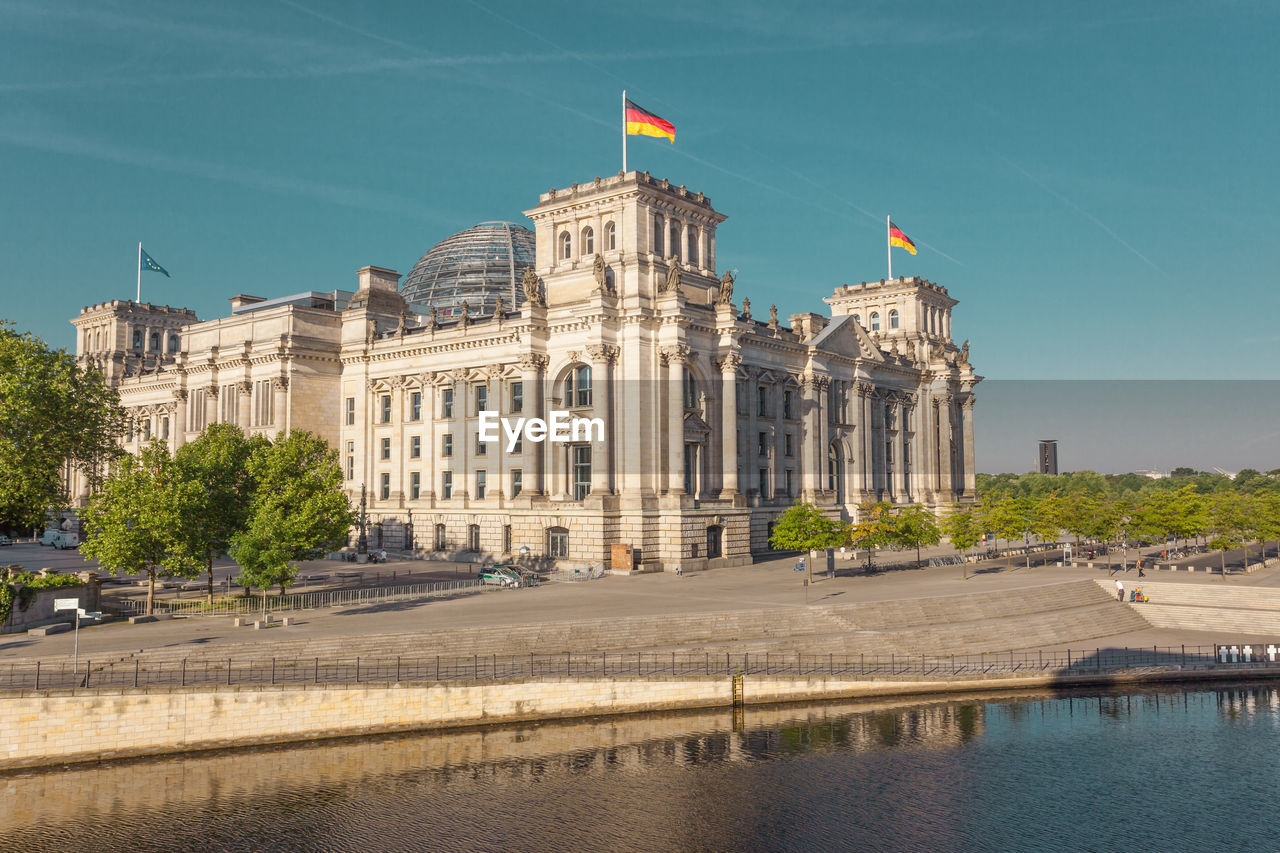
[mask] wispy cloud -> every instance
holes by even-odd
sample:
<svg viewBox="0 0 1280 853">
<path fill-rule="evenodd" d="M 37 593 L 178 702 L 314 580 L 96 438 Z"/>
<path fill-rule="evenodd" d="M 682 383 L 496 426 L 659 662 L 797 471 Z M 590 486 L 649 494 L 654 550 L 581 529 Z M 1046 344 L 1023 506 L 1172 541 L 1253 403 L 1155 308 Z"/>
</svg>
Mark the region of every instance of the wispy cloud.
<svg viewBox="0 0 1280 853">
<path fill-rule="evenodd" d="M 10 116 L 0 120 L 0 145 L 8 145 L 152 170 L 186 175 L 221 182 L 231 183 L 270 193 L 293 195 L 342 206 L 412 216 L 448 225 L 458 222 L 456 215 L 427 207 L 414 200 L 386 193 L 341 186 L 294 176 L 272 173 L 264 170 L 126 147 L 96 139 L 70 134 L 54 129 L 38 127 L 30 120 L 16 121 Z"/>
<path fill-rule="evenodd" d="M 1148 257 L 1121 237 L 1116 231 L 1097 217 L 1070 199 L 1050 187 L 1011 159 L 1004 158 L 1007 163 L 1029 181 L 1090 221 L 1106 233 L 1116 242 L 1156 271 L 1162 275 L 1167 276 L 1166 272 Z"/>
</svg>

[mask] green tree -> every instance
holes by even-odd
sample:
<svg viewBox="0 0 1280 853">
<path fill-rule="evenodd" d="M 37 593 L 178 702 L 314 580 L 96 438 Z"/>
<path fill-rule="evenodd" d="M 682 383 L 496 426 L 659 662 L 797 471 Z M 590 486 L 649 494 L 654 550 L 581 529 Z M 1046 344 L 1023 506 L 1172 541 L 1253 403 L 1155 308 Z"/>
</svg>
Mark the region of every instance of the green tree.
<svg viewBox="0 0 1280 853">
<path fill-rule="evenodd" d="M 246 586 L 257 586 L 265 592 L 269 587 L 279 585 L 281 595 L 297 575 L 296 561 L 318 558 L 342 545 L 354 521 L 352 510 L 342 486 L 343 481 L 337 454 L 323 439 L 309 432 L 295 430 L 278 436 L 276 443 L 258 447 L 248 460 L 248 475 L 256 484 L 250 504 L 245 528 L 232 536 L 230 554 L 241 567 L 241 578 Z"/>
<path fill-rule="evenodd" d="M 955 506 L 953 510 L 941 523 L 941 530 L 948 538 L 952 547 L 961 551 L 962 559 L 962 579 L 967 580 L 967 563 L 964 559 L 968 551 L 977 546 L 982 540 L 984 532 L 976 510 L 971 507 Z"/>
<path fill-rule="evenodd" d="M 777 518 L 770 541 L 771 547 L 781 550 L 809 551 L 808 569 L 810 578 L 819 552 L 846 544 L 849 540 L 847 527 L 840 522 L 825 516 L 813 503 L 801 502 L 793 505 Z"/>
<path fill-rule="evenodd" d="M 858 519 L 849 529 L 850 541 L 855 548 L 865 548 L 867 552 L 867 572 L 873 571 L 873 552 L 875 548 L 890 545 L 894 540 L 894 520 L 892 516 L 892 506 L 886 502 L 868 502 L 859 506 Z"/>
<path fill-rule="evenodd" d="M 1207 509 L 1209 546 L 1220 551 L 1221 569 L 1222 577 L 1226 575 L 1225 556 L 1227 551 L 1241 546 L 1244 542 L 1250 525 L 1244 500 L 1238 494 L 1231 492 L 1218 492 L 1210 496 Z"/>
<path fill-rule="evenodd" d="M 198 510 L 200 503 L 199 485 L 182 478 L 165 445 L 157 439 L 145 446 L 139 456 L 123 455 L 81 515 L 87 534 L 80 551 L 114 573 L 145 574 L 148 582 L 146 614 L 153 614 L 156 577 L 195 577 L 202 566 L 201 554 L 191 550 L 183 532 L 185 519 Z"/>
<path fill-rule="evenodd" d="M 37 336 L 17 333 L 6 321 L 0 321 L 0 525 L 29 528 L 43 525 L 47 511 L 67 505 L 63 475 L 68 465 L 84 473 L 94 490 L 101 481 L 101 474 L 119 453 L 118 442 L 125 430 L 125 416 L 119 407 L 116 393 L 105 385 L 99 372 L 82 370 L 71 355 L 62 350 L 52 350 Z"/>
<path fill-rule="evenodd" d="M 941 541 L 941 533 L 936 516 L 922 505 L 912 504 L 897 511 L 893 518 L 893 540 L 896 545 L 916 548 L 917 554 L 917 568 L 922 566 L 921 547 L 936 545 Z"/>
<path fill-rule="evenodd" d="M 257 436 L 248 439 L 237 425 L 223 423 L 210 425 L 197 439 L 181 446 L 175 454 L 175 463 L 183 477 L 198 484 L 201 495 L 201 504 L 198 510 L 185 518 L 182 531 L 192 552 L 204 554 L 207 574 L 207 597 L 210 602 L 213 596 L 213 560 L 228 555 L 232 538 L 246 527 L 255 485 L 249 471 L 249 461 L 253 453 L 267 446 L 267 439 Z"/>
<path fill-rule="evenodd" d="M 981 519 L 983 526 L 998 539 L 1012 540 L 1023 537 L 1029 528 L 1025 498 L 1005 497 L 983 507 Z M 1011 568 L 1012 557 L 1010 549 L 1006 543 L 1007 568 Z"/>
</svg>

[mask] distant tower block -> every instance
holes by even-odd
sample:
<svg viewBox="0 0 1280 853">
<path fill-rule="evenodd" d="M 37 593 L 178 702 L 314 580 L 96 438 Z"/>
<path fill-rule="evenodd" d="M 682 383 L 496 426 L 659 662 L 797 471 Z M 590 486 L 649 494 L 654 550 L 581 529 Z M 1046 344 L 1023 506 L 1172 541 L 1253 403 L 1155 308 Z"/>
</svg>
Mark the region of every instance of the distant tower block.
<svg viewBox="0 0 1280 853">
<path fill-rule="evenodd" d="M 1039 473 L 1055 475 L 1059 473 L 1058 469 L 1057 440 L 1041 440 L 1039 444 L 1037 469 Z"/>
</svg>

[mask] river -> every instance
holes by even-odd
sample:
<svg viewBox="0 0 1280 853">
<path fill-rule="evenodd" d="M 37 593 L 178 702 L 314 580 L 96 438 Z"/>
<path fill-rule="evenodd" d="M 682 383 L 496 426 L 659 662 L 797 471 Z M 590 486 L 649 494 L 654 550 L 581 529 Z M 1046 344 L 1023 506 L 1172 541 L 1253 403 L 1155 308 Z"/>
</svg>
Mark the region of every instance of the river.
<svg viewBox="0 0 1280 853">
<path fill-rule="evenodd" d="M 363 851 L 387 850 L 512 851 L 618 850 L 623 851 L 1018 851 L 1279 850 L 1276 747 L 1280 740 L 1280 689 L 1268 683 L 1224 687 L 992 695 L 749 708 L 736 717 L 727 711 L 657 714 L 367 738 L 0 774 L 0 850 Z"/>
</svg>

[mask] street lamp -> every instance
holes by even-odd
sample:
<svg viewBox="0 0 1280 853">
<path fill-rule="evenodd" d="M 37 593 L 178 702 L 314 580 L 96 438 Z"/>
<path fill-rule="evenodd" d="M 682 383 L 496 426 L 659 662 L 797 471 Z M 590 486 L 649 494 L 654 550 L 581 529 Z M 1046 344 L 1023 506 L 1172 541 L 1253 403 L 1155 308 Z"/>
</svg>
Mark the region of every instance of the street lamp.
<svg viewBox="0 0 1280 853">
<path fill-rule="evenodd" d="M 367 546 L 366 524 L 367 518 L 366 510 L 367 504 L 367 492 L 366 485 L 362 483 L 359 517 L 359 534 L 357 544 L 357 554 L 368 555 Z"/>
</svg>

